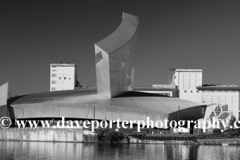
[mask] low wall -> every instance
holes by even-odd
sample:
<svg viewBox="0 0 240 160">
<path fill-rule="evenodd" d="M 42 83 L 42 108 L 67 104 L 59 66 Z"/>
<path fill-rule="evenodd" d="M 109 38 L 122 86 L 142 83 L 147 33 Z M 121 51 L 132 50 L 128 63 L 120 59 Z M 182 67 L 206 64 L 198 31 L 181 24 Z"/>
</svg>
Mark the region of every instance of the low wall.
<svg viewBox="0 0 240 160">
<path fill-rule="evenodd" d="M 240 145 L 240 139 L 238 138 L 233 138 L 231 139 L 204 139 L 198 140 L 199 143 L 203 145 L 220 145 L 224 144 L 235 145 Z"/>
<path fill-rule="evenodd" d="M 87 132 L 82 129 L 61 129 L 41 128 L 26 128 L 22 129 L 16 128 L 10 128 L 6 129 L 0 129 L 0 140 L 15 141 L 36 141 L 55 142 L 95 142 L 96 140 L 96 136 Z"/>
<path fill-rule="evenodd" d="M 54 142 L 70 142 L 74 143 L 97 142 L 97 136 L 93 133 L 91 131 L 80 129 L 62 129 L 40 128 L 26 128 L 22 129 L 16 128 L 9 128 L 7 129 L 0 129 L 0 141 L 33 141 Z M 225 144 L 234 145 L 240 145 L 240 139 L 238 138 L 224 139 L 198 139 L 197 141 L 187 140 L 162 140 L 156 139 L 156 138 L 152 140 L 148 139 L 140 139 L 132 136 L 128 136 L 123 139 L 120 143 L 150 143 L 171 144 L 188 144 L 219 145 Z"/>
<path fill-rule="evenodd" d="M 197 141 L 187 140 L 144 140 L 129 136 L 129 143 L 135 143 L 140 144 L 145 143 L 147 144 L 152 143 L 169 144 L 180 144 L 184 145 L 188 144 L 195 145 L 226 145 L 224 144 L 231 145 L 240 145 L 240 140 L 239 138 L 223 139 L 198 139 Z"/>
<path fill-rule="evenodd" d="M 129 143 L 136 144 L 134 143 L 139 144 L 192 144 L 196 145 L 194 144 L 199 144 L 199 143 L 189 140 L 183 140 L 185 141 L 181 140 L 144 140 L 129 136 Z"/>
</svg>

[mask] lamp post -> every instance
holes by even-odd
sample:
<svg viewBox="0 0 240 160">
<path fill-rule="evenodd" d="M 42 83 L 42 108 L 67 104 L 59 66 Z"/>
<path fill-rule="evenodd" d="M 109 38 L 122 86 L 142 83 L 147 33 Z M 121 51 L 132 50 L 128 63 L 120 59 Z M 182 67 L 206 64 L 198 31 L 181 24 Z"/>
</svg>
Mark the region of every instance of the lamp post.
<svg viewBox="0 0 240 160">
<path fill-rule="evenodd" d="M 178 123 L 179 125 L 180 115 L 180 113 L 179 115 L 180 111 L 180 106 L 178 106 Z M 179 134 L 179 129 L 180 129 L 178 125 L 178 132 Z"/>
<path fill-rule="evenodd" d="M 94 122 L 93 120 L 93 125 L 95 128 L 95 104 L 94 106 L 93 110 L 94 108 L 93 112 L 93 116 Z"/>
<path fill-rule="evenodd" d="M 178 106 L 178 122 L 180 117 L 179 114 L 180 110 L 180 106 Z"/>
</svg>

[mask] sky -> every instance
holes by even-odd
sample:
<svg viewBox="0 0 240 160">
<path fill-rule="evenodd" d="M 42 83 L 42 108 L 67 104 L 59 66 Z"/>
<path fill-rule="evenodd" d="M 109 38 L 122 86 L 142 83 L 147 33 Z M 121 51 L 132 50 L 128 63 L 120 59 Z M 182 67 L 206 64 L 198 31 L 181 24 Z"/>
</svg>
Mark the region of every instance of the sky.
<svg viewBox="0 0 240 160">
<path fill-rule="evenodd" d="M 122 11 L 139 17 L 140 25 L 137 39 L 135 69 L 135 86 L 150 86 L 153 84 L 167 84 L 168 68 L 180 68 L 203 69 L 203 84 L 233 84 L 240 85 L 240 65 L 239 61 L 240 57 L 240 0 L 27 0 L 2 0 L 0 3 L 0 85 L 9 82 L 9 89 L 12 95 L 19 95 L 32 93 L 45 92 L 49 91 L 50 83 L 50 69 L 49 65 L 52 63 L 64 62 L 75 63 L 77 67 L 78 80 L 82 85 L 91 86 L 96 86 L 94 44 L 103 39 L 113 32 L 121 22 Z"/>
</svg>

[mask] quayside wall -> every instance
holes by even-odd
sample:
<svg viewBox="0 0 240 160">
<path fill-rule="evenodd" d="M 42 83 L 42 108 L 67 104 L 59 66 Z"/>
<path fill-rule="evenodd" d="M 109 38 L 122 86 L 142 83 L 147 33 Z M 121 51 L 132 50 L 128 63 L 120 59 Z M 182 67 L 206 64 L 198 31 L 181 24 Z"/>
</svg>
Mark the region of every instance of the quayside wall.
<svg viewBox="0 0 240 160">
<path fill-rule="evenodd" d="M 10 141 L 35 141 L 54 142 L 94 142 L 96 141 L 96 137 L 92 132 L 81 129 L 61 129 L 41 128 L 26 128 L 22 129 L 16 128 L 9 128 L 7 129 L 0 129 L 0 141 L 5 141 L 3 140 Z"/>
<path fill-rule="evenodd" d="M 16 128 L 10 128 L 6 129 L 0 129 L 0 141 L 26 141 L 49 142 L 56 142 L 79 143 L 86 143 L 99 142 L 96 134 L 88 130 L 80 129 L 69 129 L 63 128 L 65 129 L 42 128 L 20 128 L 22 129 Z M 205 145 L 220 145 L 224 144 L 233 145 L 240 145 L 240 138 L 234 137 L 236 138 L 213 139 L 193 139 L 194 135 L 180 135 L 182 136 L 176 135 L 155 135 L 157 134 L 152 135 L 148 134 L 147 138 L 142 138 L 129 135 L 127 136 L 121 141 L 119 143 L 141 144 L 145 143 L 147 144 L 151 143 L 170 144 L 182 144 Z"/>
</svg>

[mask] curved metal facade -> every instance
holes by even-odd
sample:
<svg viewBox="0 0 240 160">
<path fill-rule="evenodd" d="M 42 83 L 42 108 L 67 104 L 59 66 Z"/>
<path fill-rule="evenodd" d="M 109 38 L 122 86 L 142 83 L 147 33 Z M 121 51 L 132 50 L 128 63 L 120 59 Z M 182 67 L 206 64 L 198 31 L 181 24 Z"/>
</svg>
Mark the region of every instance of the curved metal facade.
<svg viewBox="0 0 240 160">
<path fill-rule="evenodd" d="M 189 101 L 181 99 L 168 97 L 164 97 L 152 94 L 148 94 L 144 93 L 131 91 L 122 97 L 118 97 L 109 99 L 102 96 L 98 94 L 96 90 L 79 90 L 77 91 L 61 91 L 44 93 L 34 94 L 24 96 L 15 98 L 9 100 L 9 105 L 14 109 L 15 118 L 43 118 L 64 117 L 68 118 L 89 119 L 116 120 L 119 118 L 122 120 L 142 120 L 146 122 L 146 118 L 149 117 L 152 121 L 163 120 L 169 118 L 177 120 L 175 114 L 178 110 L 178 106 L 180 106 L 181 110 L 180 114 L 182 119 L 189 119 L 189 116 L 196 116 L 192 119 L 200 118 L 196 114 L 202 117 L 205 116 L 200 114 L 201 108 L 204 108 L 205 106 Z"/>
<path fill-rule="evenodd" d="M 135 48 L 138 28 L 139 28 L 139 22 L 137 17 L 123 12 L 122 21 L 118 28 L 110 35 L 104 39 L 99 42 L 95 44 L 95 58 L 96 66 L 97 88 L 98 93 L 108 98 L 110 98 L 121 95 L 124 91 L 128 91 L 132 90 L 134 71 Z"/>
</svg>

